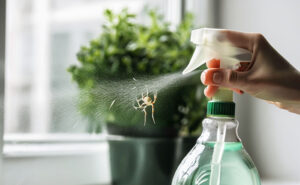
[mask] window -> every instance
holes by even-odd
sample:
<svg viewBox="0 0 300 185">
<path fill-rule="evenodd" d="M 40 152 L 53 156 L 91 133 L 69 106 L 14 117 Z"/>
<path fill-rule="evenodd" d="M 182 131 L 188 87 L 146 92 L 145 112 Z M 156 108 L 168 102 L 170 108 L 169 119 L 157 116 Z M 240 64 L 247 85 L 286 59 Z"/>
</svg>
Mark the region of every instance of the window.
<svg viewBox="0 0 300 185">
<path fill-rule="evenodd" d="M 7 2 L 7 13 L 6 56 L 7 61 L 6 65 L 5 110 L 5 133 L 29 133 L 34 134 L 57 133 L 83 133 L 87 132 L 86 121 L 78 112 L 76 106 L 77 89 L 76 84 L 71 82 L 71 77 L 66 70 L 69 65 L 77 62 L 76 54 L 80 47 L 87 44 L 89 40 L 97 36 L 101 31 L 101 25 L 103 22 L 103 11 L 108 8 L 115 11 L 119 11 L 127 6 L 131 11 L 137 14 L 140 21 L 145 23 L 145 7 L 157 8 L 165 15 L 166 19 L 175 24 L 180 21 L 182 10 L 181 1 L 172 1 L 149 0 L 66 0 L 62 1 L 56 0 L 11 0 Z M 197 1 L 187 1 L 187 8 L 191 11 L 197 11 L 194 4 L 198 5 Z"/>
<path fill-rule="evenodd" d="M 76 53 L 79 49 L 81 45 L 87 44 L 90 39 L 96 37 L 101 30 L 101 24 L 104 22 L 102 14 L 107 7 L 119 12 L 123 8 L 128 6 L 130 10 L 140 15 L 142 21 L 144 14 L 144 8 L 146 4 L 164 8 L 166 3 L 162 1 L 148 1 L 130 0 L 126 1 L 118 0 L 109 1 L 105 0 L 69 0 L 65 1 L 53 0 L 13 0 L 7 2 L 7 49 L 6 80 L 6 93 L 5 116 L 5 133 L 32 133 L 36 134 L 47 133 L 85 133 L 87 129 L 86 126 L 86 121 L 78 112 L 76 106 L 76 101 L 77 89 L 76 84 L 71 82 L 70 74 L 66 71 L 67 67 L 71 64 L 77 62 Z"/>
<path fill-rule="evenodd" d="M 179 23 L 184 7 L 181 0 L 91 0 L 8 0 L 6 4 L 6 42 L 5 46 L 6 52 L 5 75 L 5 118 L 4 125 L 5 129 L 4 140 L 4 180 L 3 184 L 10 185 L 28 184 L 32 185 L 73 184 L 109 184 L 108 148 L 102 135 L 90 135 L 87 130 L 87 120 L 81 116 L 76 107 L 77 88 L 75 83 L 71 83 L 71 77 L 66 70 L 69 65 L 77 62 L 76 54 L 81 45 L 87 44 L 91 38 L 96 37 L 101 31 L 101 25 L 103 21 L 103 12 L 107 7 L 117 12 L 127 6 L 131 12 L 138 14 L 138 21 L 147 22 L 145 14 L 145 5 L 157 9 L 173 24 Z M 198 5 L 195 0 L 187 2 L 192 11 L 196 10 L 194 4 Z M 0 42 L 3 35 L 0 28 Z M 0 59 L 0 65 L 5 64 Z"/>
</svg>

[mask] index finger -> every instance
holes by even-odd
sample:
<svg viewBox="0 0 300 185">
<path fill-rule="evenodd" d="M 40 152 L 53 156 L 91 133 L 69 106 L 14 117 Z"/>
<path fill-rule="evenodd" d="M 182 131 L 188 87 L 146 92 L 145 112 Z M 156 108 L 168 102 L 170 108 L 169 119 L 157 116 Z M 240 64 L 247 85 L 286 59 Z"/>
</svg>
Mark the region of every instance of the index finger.
<svg viewBox="0 0 300 185">
<path fill-rule="evenodd" d="M 212 59 L 206 62 L 207 69 L 208 68 L 220 68 L 220 60 L 216 59 Z"/>
</svg>

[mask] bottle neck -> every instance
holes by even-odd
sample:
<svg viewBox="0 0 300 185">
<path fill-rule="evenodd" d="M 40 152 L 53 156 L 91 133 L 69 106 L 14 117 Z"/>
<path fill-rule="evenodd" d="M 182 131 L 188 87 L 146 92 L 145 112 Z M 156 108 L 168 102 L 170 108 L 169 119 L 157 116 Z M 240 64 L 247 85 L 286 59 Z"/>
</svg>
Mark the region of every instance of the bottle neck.
<svg viewBox="0 0 300 185">
<path fill-rule="evenodd" d="M 201 143 L 210 142 L 216 142 L 224 139 L 219 137 L 221 136 L 225 137 L 224 140 L 226 142 L 239 142 L 241 141 L 238 135 L 237 128 L 238 130 L 238 122 L 235 118 L 227 117 L 209 117 L 204 119 L 202 123 L 203 127 L 203 130 L 201 136 L 199 137 L 198 142 L 203 142 Z"/>
</svg>

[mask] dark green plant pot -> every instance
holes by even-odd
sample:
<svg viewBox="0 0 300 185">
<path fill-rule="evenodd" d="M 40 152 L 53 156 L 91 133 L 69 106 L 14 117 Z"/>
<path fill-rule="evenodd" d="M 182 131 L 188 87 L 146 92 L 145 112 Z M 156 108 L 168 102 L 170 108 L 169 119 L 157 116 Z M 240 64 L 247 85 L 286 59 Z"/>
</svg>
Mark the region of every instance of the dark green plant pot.
<svg viewBox="0 0 300 185">
<path fill-rule="evenodd" d="M 197 137 L 177 137 L 173 138 L 163 137 L 159 138 L 143 137 L 137 137 L 119 136 L 109 135 L 108 140 L 110 151 L 110 159 L 112 183 L 114 185 L 170 185 L 174 174 L 177 167 L 183 158 L 196 143 Z"/>
</svg>

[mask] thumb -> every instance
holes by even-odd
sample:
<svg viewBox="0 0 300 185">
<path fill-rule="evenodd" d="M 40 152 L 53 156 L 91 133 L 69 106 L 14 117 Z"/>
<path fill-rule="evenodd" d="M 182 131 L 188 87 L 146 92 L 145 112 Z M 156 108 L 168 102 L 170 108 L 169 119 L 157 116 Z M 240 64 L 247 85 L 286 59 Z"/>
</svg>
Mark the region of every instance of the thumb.
<svg viewBox="0 0 300 185">
<path fill-rule="evenodd" d="M 222 86 L 230 88 L 232 88 L 245 89 L 243 88 L 246 84 L 246 82 L 247 72 L 241 72 L 235 71 L 228 69 L 219 69 L 216 68 L 212 69 L 208 69 L 204 71 L 203 72 L 201 75 L 201 80 L 203 84 L 207 85 Z"/>
</svg>

